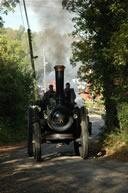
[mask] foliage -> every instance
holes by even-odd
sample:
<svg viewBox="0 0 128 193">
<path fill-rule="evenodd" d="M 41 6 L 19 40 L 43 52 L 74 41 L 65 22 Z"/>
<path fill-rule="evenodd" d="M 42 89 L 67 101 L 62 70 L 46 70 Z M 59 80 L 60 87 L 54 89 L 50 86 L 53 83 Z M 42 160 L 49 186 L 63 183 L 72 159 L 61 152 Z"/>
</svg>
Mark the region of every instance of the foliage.
<svg viewBox="0 0 128 193">
<path fill-rule="evenodd" d="M 120 123 L 120 127 L 121 131 L 126 131 L 128 135 L 128 103 L 124 102 L 126 103 L 122 103 L 118 105 L 118 118 Z"/>
<path fill-rule="evenodd" d="M 1 96 L 0 105 L 0 122 L 1 128 L 0 132 L 3 137 L 3 139 L 5 135 L 9 140 L 11 135 L 11 137 L 15 138 L 13 137 L 18 134 L 23 132 L 24 134 L 24 130 L 26 119 L 26 113 L 28 105 L 33 101 L 34 96 L 33 87 L 33 83 L 32 74 L 28 67 L 28 65 L 25 58 L 26 56 L 24 49 L 21 45 L 20 40 L 12 40 L 8 39 L 6 34 L 2 34 L 0 37 L 0 98 Z"/>
<path fill-rule="evenodd" d="M 76 15 L 73 19 L 75 29 L 73 33 L 72 33 L 76 40 L 72 43 L 73 55 L 71 59 L 71 63 L 75 66 L 78 62 L 82 63 L 78 73 L 79 77 L 83 80 L 88 81 L 92 88 L 96 88 L 96 92 L 102 92 L 104 99 L 105 103 L 106 115 L 106 123 L 108 130 L 113 130 L 120 127 L 120 123 L 118 119 L 118 110 L 117 105 L 122 102 L 126 102 L 128 95 L 128 83 L 127 79 L 128 73 L 128 56 L 127 58 L 128 50 L 128 26 L 127 22 L 128 16 L 128 4 L 127 0 L 122 1 L 120 0 L 116 1 L 102 0 L 69 0 L 66 5 L 68 10 L 76 13 Z"/>
<path fill-rule="evenodd" d="M 7 39 L 11 42 L 12 40 L 16 40 L 15 43 L 17 42 L 22 46 L 24 51 L 24 55 L 21 56 L 25 59 L 25 63 L 29 63 L 30 60 L 29 51 L 27 36 L 27 32 L 25 32 L 25 28 L 22 26 L 20 26 L 18 30 L 15 30 L 11 28 L 0 28 L 0 34 L 5 35 Z"/>
<path fill-rule="evenodd" d="M 16 130 L 12 129 L 12 125 L 10 125 L 10 123 L 8 121 L 4 120 L 2 121 L 1 119 L 0 124 L 0 144 L 5 144 L 6 142 L 6 144 L 10 142 L 14 142 L 21 141 L 25 140 L 27 135 L 27 130 L 23 123 L 20 126 L 19 124 L 18 130 Z"/>
<path fill-rule="evenodd" d="M 34 97 L 33 81 L 32 74 L 30 68 L 28 55 L 29 55 L 28 51 L 28 47 L 26 39 L 26 33 L 24 27 L 21 26 L 18 30 L 7 29 L 3 28 L 4 22 L 2 18 L 2 14 L 6 14 L 10 11 L 14 12 L 17 3 L 19 3 L 19 0 L 2 0 L 0 4 L 0 14 L 1 12 L 0 21 L 0 95 L 1 99 L 0 104 L 0 142 L 5 142 L 19 140 L 23 140 L 26 134 L 26 113 L 28 105 L 33 101 Z"/>
<path fill-rule="evenodd" d="M 118 105 L 118 118 L 120 126 L 120 131 L 119 128 L 115 128 L 115 130 L 113 131 L 108 132 L 108 130 L 105 125 L 102 129 L 101 127 L 100 140 L 104 146 L 105 151 L 106 149 L 107 154 L 112 154 L 112 158 L 116 158 L 122 160 L 127 160 L 127 158 L 125 157 L 128 152 L 127 150 L 128 140 L 128 103 L 124 102 Z"/>
<path fill-rule="evenodd" d="M 102 131 L 100 135 L 100 141 L 103 145 L 106 151 L 110 153 L 111 150 L 111 152 L 115 151 L 114 152 L 118 151 L 122 147 L 128 144 L 128 132 L 126 130 L 122 130 L 121 133 L 117 127 L 113 132 L 112 130 L 109 134 L 105 132 L 104 134 L 103 130 L 106 130 L 106 128 L 102 128 Z"/>
</svg>

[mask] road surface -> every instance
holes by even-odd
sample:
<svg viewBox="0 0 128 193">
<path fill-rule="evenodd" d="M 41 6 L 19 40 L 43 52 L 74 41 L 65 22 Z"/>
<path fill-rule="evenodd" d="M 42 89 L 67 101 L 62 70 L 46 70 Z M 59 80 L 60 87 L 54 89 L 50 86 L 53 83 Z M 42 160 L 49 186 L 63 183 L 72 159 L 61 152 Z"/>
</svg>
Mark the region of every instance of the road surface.
<svg viewBox="0 0 128 193">
<path fill-rule="evenodd" d="M 15 149 L 6 150 L 0 152 L 0 193 L 128 193 L 128 174 L 127 170 L 128 166 L 128 163 L 121 162 L 107 159 L 100 159 L 95 156 L 91 152 L 88 160 L 83 160 L 79 157 L 74 155 L 73 144 L 61 146 L 57 146 L 54 144 L 49 145 L 43 144 L 42 147 L 42 159 L 40 163 L 36 163 L 34 159 L 27 156 L 27 150 L 26 145 L 19 146 Z M 103 125 L 103 121 L 100 116 L 95 115 L 91 115 L 90 119 L 93 125 L 93 135 L 89 138 L 90 144 L 96 139 L 99 132 L 99 128 Z"/>
</svg>

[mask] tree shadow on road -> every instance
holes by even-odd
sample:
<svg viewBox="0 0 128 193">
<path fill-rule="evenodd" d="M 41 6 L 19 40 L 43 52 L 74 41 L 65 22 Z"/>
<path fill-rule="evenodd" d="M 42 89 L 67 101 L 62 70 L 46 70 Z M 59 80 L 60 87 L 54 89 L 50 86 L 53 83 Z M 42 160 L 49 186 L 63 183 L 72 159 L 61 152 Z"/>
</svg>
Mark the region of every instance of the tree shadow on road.
<svg viewBox="0 0 128 193">
<path fill-rule="evenodd" d="M 27 148 L 21 148 L 14 150 L 9 151 L 5 153 L 6 156 L 9 155 L 3 159 L 0 158 L 1 164 L 1 174 L 0 176 L 1 180 L 0 185 L 2 193 L 22 193 L 20 192 L 33 193 L 37 192 L 40 193 L 75 193 L 89 193 L 93 192 L 96 193 L 103 192 L 107 193 L 111 192 L 111 189 L 114 189 L 114 192 L 118 192 L 119 189 L 122 193 L 124 186 L 127 193 L 127 174 L 125 174 L 126 168 L 127 165 L 117 165 L 106 160 L 91 159 L 83 160 L 79 157 L 74 155 L 73 147 L 71 146 L 63 148 L 63 147 L 56 150 L 51 148 L 53 146 L 48 146 L 48 152 L 43 149 L 42 154 L 42 158 L 41 162 L 37 162 L 32 158 L 27 156 Z M 98 154 L 100 149 L 99 150 L 98 144 L 94 144 L 89 148 L 96 148 Z M 4 153 L 2 157 L 4 158 Z M 65 149 L 70 148 L 71 149 Z M 110 172 L 113 171 L 113 173 Z M 118 172 L 121 171 L 121 173 Z"/>
<path fill-rule="evenodd" d="M 98 141 L 100 140 L 96 140 L 92 141 L 89 145 L 89 158 L 98 158 L 103 157 L 106 153 L 106 152 L 103 147 L 103 144 Z"/>
</svg>

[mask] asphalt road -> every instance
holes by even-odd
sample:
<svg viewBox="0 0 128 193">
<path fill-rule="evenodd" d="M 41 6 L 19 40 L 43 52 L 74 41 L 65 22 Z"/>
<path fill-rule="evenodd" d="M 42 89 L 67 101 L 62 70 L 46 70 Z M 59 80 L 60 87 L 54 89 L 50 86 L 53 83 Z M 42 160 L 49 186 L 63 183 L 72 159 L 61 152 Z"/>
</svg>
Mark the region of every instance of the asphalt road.
<svg viewBox="0 0 128 193">
<path fill-rule="evenodd" d="M 105 159 L 98 159 L 90 156 L 88 160 L 83 160 L 79 157 L 74 155 L 73 144 L 56 147 L 56 144 L 48 144 L 50 145 L 42 144 L 42 161 L 37 164 L 33 158 L 28 158 L 27 154 L 27 150 L 26 146 L 21 146 L 14 150 L 0 152 L 0 193 L 128 193 L 128 174 L 127 170 L 128 166 L 128 163 Z M 100 116 L 93 115 L 89 117 L 93 124 L 93 135 L 89 139 L 90 142 L 96 139 L 99 132 L 99 128 L 103 125 L 103 121 Z"/>
</svg>

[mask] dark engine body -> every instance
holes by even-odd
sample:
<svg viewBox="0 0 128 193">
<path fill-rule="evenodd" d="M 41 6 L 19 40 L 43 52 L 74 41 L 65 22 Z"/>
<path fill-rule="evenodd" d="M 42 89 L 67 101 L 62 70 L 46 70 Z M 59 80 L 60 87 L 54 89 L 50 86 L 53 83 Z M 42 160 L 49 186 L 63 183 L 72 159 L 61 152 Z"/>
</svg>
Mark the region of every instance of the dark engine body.
<svg viewBox="0 0 128 193">
<path fill-rule="evenodd" d="M 65 103 L 64 90 L 64 66 L 55 66 L 56 86 L 56 92 L 55 96 L 48 99 L 41 99 L 43 100 L 37 102 L 38 107 L 37 105 L 33 108 L 36 109 L 37 117 L 39 117 L 39 122 L 41 129 L 42 138 L 42 142 L 51 142 L 49 141 L 56 142 L 61 142 L 59 141 L 68 142 L 74 139 L 75 135 L 75 131 L 76 121 L 80 123 L 78 120 L 80 116 L 79 115 L 79 109 L 75 103 L 73 104 L 66 102 Z"/>
<path fill-rule="evenodd" d="M 36 156 L 38 162 L 40 159 L 40 154 L 39 158 L 37 153 L 38 149 L 39 145 L 40 146 L 39 151 L 39 155 L 41 150 L 40 150 L 42 142 L 43 143 L 65 143 L 69 144 L 70 142 L 74 141 L 74 145 L 76 154 L 80 154 L 82 155 L 79 150 L 83 139 L 83 136 L 81 139 L 82 132 L 82 128 L 87 127 L 84 129 L 88 128 L 89 124 L 88 116 L 87 115 L 87 111 L 84 107 L 80 108 L 74 103 L 72 103 L 65 101 L 64 90 L 64 66 L 55 66 L 56 86 L 56 92 L 55 96 L 48 99 L 44 99 L 37 101 L 35 105 L 29 107 L 29 116 L 28 120 L 29 125 L 28 138 L 28 152 L 30 156 L 33 155 L 33 152 L 37 154 Z M 81 125 L 84 120 L 84 126 Z M 84 113 L 84 119 L 83 117 L 82 119 L 83 115 Z M 87 145 L 87 140 L 86 142 L 86 147 Z M 36 150 L 35 152 L 35 148 L 37 148 Z M 87 146 L 86 149 L 87 151 Z M 88 156 L 83 156 L 86 157 Z"/>
</svg>

